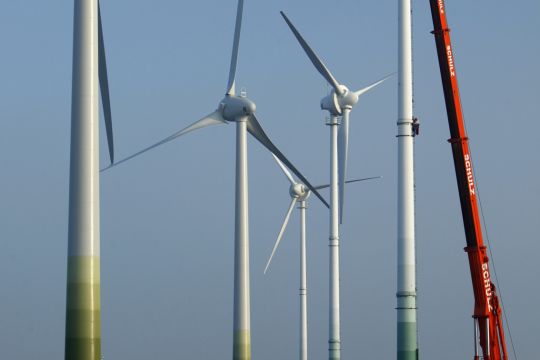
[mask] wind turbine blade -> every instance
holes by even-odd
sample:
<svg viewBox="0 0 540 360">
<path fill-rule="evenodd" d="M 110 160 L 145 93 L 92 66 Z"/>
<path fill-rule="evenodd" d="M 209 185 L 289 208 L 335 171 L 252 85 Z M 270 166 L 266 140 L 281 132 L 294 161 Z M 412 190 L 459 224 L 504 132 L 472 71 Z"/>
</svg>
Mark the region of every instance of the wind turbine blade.
<svg viewBox="0 0 540 360">
<path fill-rule="evenodd" d="M 237 64 L 239 45 L 241 29 L 242 18 L 243 10 L 243 0 L 239 0 L 238 3 L 237 11 L 235 28 L 233 44 L 230 67 L 229 78 L 227 88 L 227 95 L 235 95 L 235 77 Z"/>
<path fill-rule="evenodd" d="M 101 170 L 100 173 L 114 166 L 116 166 L 140 155 L 159 146 L 171 141 L 189 132 L 206 127 L 213 125 L 224 124 L 228 123 L 222 118 L 220 111 L 216 111 L 197 121 L 183 129 L 144 149 L 117 162 Z"/>
<path fill-rule="evenodd" d="M 338 166 L 339 172 L 338 176 L 339 186 L 339 211 L 340 223 L 342 223 L 343 215 L 344 203 L 345 181 L 347 173 L 348 146 L 349 138 L 349 123 L 350 109 L 346 107 L 343 111 L 342 121 L 341 125 L 339 129 L 338 150 Z"/>
<path fill-rule="evenodd" d="M 284 19 L 295 36 L 307 55 L 315 67 L 319 72 L 327 81 L 334 89 L 337 94 L 342 94 L 342 90 L 339 88 L 339 84 L 329 70 L 307 43 L 292 23 L 284 13 L 283 11 L 279 11 Z"/>
<path fill-rule="evenodd" d="M 368 91 L 377 86 L 386 80 L 396 74 L 394 73 L 392 73 L 379 80 L 372 84 L 360 90 L 354 92 L 356 96 L 360 96 L 367 92 Z"/>
<path fill-rule="evenodd" d="M 107 70 L 105 49 L 104 42 L 100 6 L 98 1 L 98 52 L 98 72 L 101 95 L 103 107 L 104 116 L 110 159 L 112 165 L 114 162 L 114 148 L 113 137 L 112 118 Z"/>
<path fill-rule="evenodd" d="M 382 176 L 378 176 L 374 177 L 360 178 L 346 181 L 345 183 L 351 183 L 365 181 L 375 179 L 382 178 Z M 316 186 L 314 187 L 318 190 L 328 188 L 330 187 L 330 184 L 327 184 L 323 185 Z"/>
<path fill-rule="evenodd" d="M 289 220 L 292 211 L 297 200 L 296 198 L 293 198 L 291 203 L 286 214 L 285 218 L 275 243 L 271 254 L 267 262 L 266 266 L 264 270 L 265 275 L 274 255 L 281 240 L 284 232 Z"/>
<path fill-rule="evenodd" d="M 366 181 L 375 179 L 379 179 L 383 177 L 381 176 L 374 176 L 376 177 L 372 177 L 362 178 L 354 179 L 346 181 L 346 183 L 352 183 Z"/>
<path fill-rule="evenodd" d="M 282 170 L 285 175 L 288 179 L 290 181 L 291 185 L 295 185 L 296 183 L 296 182 L 292 176 L 292 175 L 285 165 L 272 153 L 272 155 Z"/>
<path fill-rule="evenodd" d="M 256 118 L 254 114 L 253 114 L 247 118 L 247 131 L 253 136 L 264 146 L 288 167 L 301 181 L 305 185 L 329 208 L 329 204 L 327 202 L 311 184 L 292 164 L 271 141 L 266 134 L 260 124 Z"/>
</svg>

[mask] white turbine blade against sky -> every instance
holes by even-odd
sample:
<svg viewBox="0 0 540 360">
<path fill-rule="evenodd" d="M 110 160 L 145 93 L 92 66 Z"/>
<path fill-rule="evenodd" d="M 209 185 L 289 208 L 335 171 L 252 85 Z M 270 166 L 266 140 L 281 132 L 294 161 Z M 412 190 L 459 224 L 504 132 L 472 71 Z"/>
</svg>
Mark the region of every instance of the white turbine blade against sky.
<svg viewBox="0 0 540 360">
<path fill-rule="evenodd" d="M 395 73 L 392 73 L 375 82 L 372 84 L 357 91 L 355 91 L 355 95 L 358 96 L 360 96 L 377 86 L 381 84 L 385 81 L 389 79 L 391 77 L 395 75 Z"/>
<path fill-rule="evenodd" d="M 295 185 L 296 183 L 292 175 L 285 165 L 280 161 L 278 157 L 272 153 L 272 155 L 284 174 L 287 178 L 289 181 L 291 185 Z"/>
<path fill-rule="evenodd" d="M 345 182 L 346 184 L 351 183 L 359 182 L 364 181 L 383 178 L 381 177 L 383 176 L 375 176 L 377 177 L 373 177 L 361 178 L 349 180 Z M 314 187 L 319 190 L 322 189 L 328 188 L 331 186 L 328 184 L 324 184 L 326 185 L 319 185 Z"/>
<path fill-rule="evenodd" d="M 316 54 L 307 43 L 295 27 L 286 16 L 282 10 L 280 12 L 282 16 L 297 39 L 312 63 L 319 72 L 335 90 L 339 95 L 341 92 L 340 85 L 323 62 L 319 58 Z"/>
<path fill-rule="evenodd" d="M 263 273 L 266 274 L 267 271 L 269 267 L 273 257 L 281 240 L 285 230 L 290 218 L 290 216 L 295 205 L 297 201 L 296 198 L 292 198 L 292 200 L 286 213 L 284 220 L 277 237 L 276 241 L 274 245 L 270 256 L 267 262 Z"/>
<path fill-rule="evenodd" d="M 349 141 L 350 115 L 351 109 L 344 107 L 341 125 L 339 131 L 339 144 L 338 149 L 339 173 L 340 209 L 339 213 L 340 217 L 340 223 L 343 222 L 344 211 L 345 187 L 347 175 L 347 169 L 349 149 Z M 359 97 L 380 84 L 395 74 L 391 74 L 362 89 L 355 92 L 355 96 Z"/>
<path fill-rule="evenodd" d="M 121 160 L 103 169 L 102 171 L 109 169 L 134 158 L 142 154 L 159 146 L 169 142 L 176 139 L 181 136 L 190 132 L 210 126 L 215 125 L 224 124 L 228 124 L 221 115 L 220 111 L 215 111 L 190 125 L 157 142 Z"/>
<path fill-rule="evenodd" d="M 244 0 L 239 0 L 237 6 L 237 10 L 235 27 L 234 34 L 232 51 L 230 67 L 229 76 L 227 87 L 227 95 L 235 95 L 235 83 L 236 71 L 238 60 L 238 54 L 240 38 L 241 29 L 243 13 L 243 6 Z"/>
<path fill-rule="evenodd" d="M 107 139 L 110 160 L 110 164 L 114 163 L 114 145 L 113 138 L 112 115 L 110 99 L 109 84 L 108 77 L 106 56 L 102 23 L 100 6 L 98 0 L 98 51 L 99 55 L 98 62 L 98 73 L 101 95 Z"/>
<path fill-rule="evenodd" d="M 339 211 L 340 223 L 342 223 L 343 215 L 344 204 L 345 184 L 345 180 L 347 176 L 347 166 L 349 143 L 350 109 L 343 109 L 343 114 L 341 123 L 339 128 L 338 135 L 338 162 L 339 176 L 338 174 L 339 182 L 339 204 L 340 208 Z"/>
</svg>

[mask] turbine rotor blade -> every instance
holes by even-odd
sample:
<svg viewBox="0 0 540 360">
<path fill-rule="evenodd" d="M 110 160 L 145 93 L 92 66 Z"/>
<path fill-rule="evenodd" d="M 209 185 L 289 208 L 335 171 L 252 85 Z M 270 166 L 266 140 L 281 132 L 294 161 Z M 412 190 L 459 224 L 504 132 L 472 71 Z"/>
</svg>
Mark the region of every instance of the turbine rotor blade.
<svg viewBox="0 0 540 360">
<path fill-rule="evenodd" d="M 254 114 L 253 114 L 247 118 L 247 131 L 253 136 L 264 146 L 288 167 L 300 180 L 306 186 L 322 201 L 325 206 L 329 208 L 329 204 L 327 202 L 311 184 L 292 164 L 271 141 L 266 134 L 260 124 L 256 118 Z"/>
<path fill-rule="evenodd" d="M 346 181 L 346 183 L 351 183 L 365 181 L 369 180 L 378 179 L 382 178 L 382 176 L 376 176 L 374 177 L 360 178 Z"/>
<path fill-rule="evenodd" d="M 100 7 L 98 0 L 98 72 L 101 96 L 103 108 L 107 139 L 110 159 L 112 165 L 114 162 L 114 146 L 113 137 L 112 118 L 107 70 L 105 50 Z"/>
<path fill-rule="evenodd" d="M 319 58 L 316 54 L 307 43 L 292 23 L 284 13 L 282 10 L 280 13 L 297 39 L 314 66 L 319 72 L 334 89 L 336 93 L 341 95 L 342 91 L 339 86 L 339 84 L 326 66 Z"/>
<path fill-rule="evenodd" d="M 348 150 L 349 134 L 349 118 L 351 109 L 345 108 L 343 111 L 342 121 L 341 125 L 339 129 L 338 150 L 338 166 L 339 172 L 338 176 L 339 186 L 339 213 L 340 223 L 342 223 L 343 217 L 344 202 L 345 182 L 347 171 Z"/>
<path fill-rule="evenodd" d="M 292 211 L 296 202 L 297 202 L 296 198 L 293 198 L 291 203 L 286 214 L 285 218 L 275 243 L 271 254 L 267 262 L 266 266 L 264 270 L 265 275 L 274 255 L 281 240 L 290 217 Z"/>
<path fill-rule="evenodd" d="M 360 90 L 354 92 L 356 96 L 360 96 L 362 95 L 373 88 L 377 86 L 388 79 L 389 78 L 396 74 L 394 73 L 392 73 L 379 80 L 372 84 Z"/>
<path fill-rule="evenodd" d="M 293 177 L 289 170 L 286 167 L 273 153 L 271 153 L 274 158 L 281 169 L 292 185 L 295 185 L 296 183 L 296 182 Z"/>
<path fill-rule="evenodd" d="M 228 84 L 227 85 L 227 95 L 235 95 L 235 78 L 237 63 L 239 46 L 241 27 L 243 11 L 243 6 L 244 0 L 239 0 L 238 3 L 235 28 L 233 43 Z"/>
<path fill-rule="evenodd" d="M 360 178 L 346 181 L 345 183 L 351 183 L 365 181 L 369 180 L 382 178 L 382 176 L 378 176 L 374 177 Z M 328 188 L 330 187 L 330 184 L 327 184 L 323 185 L 316 186 L 314 187 L 318 190 Z"/>
<path fill-rule="evenodd" d="M 140 155 L 159 146 L 171 141 L 185 134 L 195 130 L 214 125 L 223 124 L 227 123 L 223 118 L 220 111 L 218 110 L 214 112 L 197 121 L 181 130 L 176 132 L 160 141 L 152 145 L 109 166 L 101 170 L 100 173 L 114 166 L 116 166 Z"/>
</svg>

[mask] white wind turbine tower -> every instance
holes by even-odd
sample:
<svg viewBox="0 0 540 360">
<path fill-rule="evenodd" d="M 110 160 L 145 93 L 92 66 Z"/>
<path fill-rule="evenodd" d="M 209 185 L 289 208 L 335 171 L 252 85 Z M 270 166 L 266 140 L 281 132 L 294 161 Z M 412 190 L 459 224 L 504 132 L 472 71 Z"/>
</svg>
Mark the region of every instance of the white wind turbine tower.
<svg viewBox="0 0 540 360">
<path fill-rule="evenodd" d="M 345 86 L 339 83 L 303 38 L 285 14 L 281 11 L 281 14 L 309 58 L 317 70 L 333 88 L 332 93 L 321 100 L 321 109 L 329 111 L 330 117 L 330 167 L 330 232 L 329 237 L 330 259 L 330 286 L 329 347 L 329 360 L 341 359 L 339 280 L 339 229 L 340 217 L 342 220 L 345 181 L 348 151 L 349 116 L 353 106 L 357 104 L 359 96 L 388 79 L 391 75 L 384 78 L 363 89 L 356 91 L 351 91 Z M 339 116 L 343 117 L 339 132 L 339 141 L 338 136 Z"/>
<path fill-rule="evenodd" d="M 308 350 L 307 341 L 308 337 L 307 326 L 307 267 L 306 244 L 306 202 L 311 192 L 304 184 L 295 180 L 292 175 L 282 162 L 274 156 L 276 161 L 291 184 L 289 189 L 289 193 L 292 199 L 291 203 L 288 209 L 283 223 L 263 273 L 266 273 L 272 260 L 281 240 L 287 225 L 294 206 L 297 202 L 300 215 L 300 311 L 300 337 L 299 360 L 308 360 Z M 380 178 L 380 177 L 374 177 L 345 181 L 348 183 Z M 324 185 L 314 187 L 319 190 L 330 187 L 328 185 Z"/>
<path fill-rule="evenodd" d="M 416 296 L 415 226 L 414 181 L 414 137 L 418 130 L 418 124 L 413 116 L 412 30 L 411 13 L 411 0 L 399 0 L 398 43 L 398 119 L 397 124 L 398 158 L 397 245 L 398 249 L 397 264 L 397 360 L 409 360 L 418 359 Z"/>
<path fill-rule="evenodd" d="M 99 85 L 101 92 L 111 164 L 114 160 L 112 124 L 105 54 L 99 6 L 98 0 L 74 0 L 74 23 L 71 131 L 68 248 L 65 347 L 65 360 L 97 360 L 101 358 L 100 301 L 100 251 L 99 156 Z"/>
<path fill-rule="evenodd" d="M 248 195 L 247 162 L 247 147 L 246 130 L 264 146 L 290 168 L 315 194 L 326 206 L 329 206 L 318 192 L 269 139 L 255 116 L 256 105 L 243 94 L 237 96 L 235 92 L 235 77 L 237 62 L 244 0 L 239 0 L 238 3 L 233 45 L 228 83 L 225 96 L 218 105 L 218 109 L 185 128 L 146 148 L 114 164 L 117 165 L 156 147 L 173 140 L 191 131 L 218 124 L 236 123 L 236 171 L 235 214 L 235 249 L 234 272 L 234 310 L 233 341 L 233 359 L 251 359 L 250 328 L 250 295 L 249 272 Z"/>
</svg>

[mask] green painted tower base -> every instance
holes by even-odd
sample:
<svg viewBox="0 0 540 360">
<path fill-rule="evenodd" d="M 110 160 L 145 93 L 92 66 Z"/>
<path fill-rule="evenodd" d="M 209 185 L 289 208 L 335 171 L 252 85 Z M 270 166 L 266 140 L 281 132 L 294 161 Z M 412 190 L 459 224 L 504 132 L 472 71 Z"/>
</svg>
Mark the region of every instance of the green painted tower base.
<svg viewBox="0 0 540 360">
<path fill-rule="evenodd" d="M 416 351 L 398 351 L 397 355 L 397 359 L 400 360 L 418 360 L 418 350 Z"/>
<path fill-rule="evenodd" d="M 397 332 L 398 336 L 397 341 L 397 360 L 418 360 L 417 332 L 417 326 L 416 322 L 398 322 L 397 327 L 398 327 Z"/>
<path fill-rule="evenodd" d="M 66 320 L 65 349 L 65 360 L 101 360 L 100 287 L 99 257 L 93 256 L 69 256 L 68 263 L 67 301 Z"/>
<path fill-rule="evenodd" d="M 397 294 L 398 298 L 398 304 L 397 339 L 397 360 L 418 360 L 417 324 L 416 317 L 416 293 L 410 292 L 402 292 Z"/>
<path fill-rule="evenodd" d="M 233 360 L 251 360 L 251 350 L 250 331 L 246 330 L 238 330 L 234 332 L 233 347 Z"/>
</svg>

